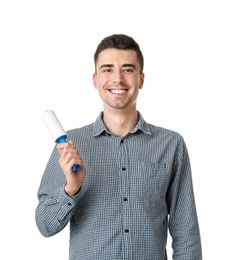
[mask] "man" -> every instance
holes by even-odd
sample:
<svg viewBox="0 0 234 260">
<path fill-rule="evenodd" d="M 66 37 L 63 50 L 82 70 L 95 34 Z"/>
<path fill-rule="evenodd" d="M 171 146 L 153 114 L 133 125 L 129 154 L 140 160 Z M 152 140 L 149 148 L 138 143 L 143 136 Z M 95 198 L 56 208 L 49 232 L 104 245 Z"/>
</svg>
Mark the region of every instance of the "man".
<svg viewBox="0 0 234 260">
<path fill-rule="evenodd" d="M 45 236 L 51 236 L 61 231 L 70 222 L 70 247 L 69 254 L 70 260 L 84 259 L 101 260 L 123 259 L 140 260 L 167 260 L 166 245 L 168 228 L 172 239 L 173 259 L 180 260 L 202 260 L 200 235 L 194 197 L 189 158 L 185 143 L 181 135 L 175 132 L 145 122 L 136 105 L 138 95 L 144 84 L 143 57 L 139 46 L 134 39 L 126 35 L 115 34 L 103 39 L 98 46 L 94 55 L 95 71 L 93 78 L 94 85 L 103 101 L 103 110 L 94 123 L 78 129 L 67 131 L 70 142 L 57 145 L 51 155 L 42 178 L 38 193 L 39 202 L 36 212 L 36 222 L 41 233 Z M 82 165 L 82 170 L 73 173 L 72 168 L 74 164 Z"/>
</svg>

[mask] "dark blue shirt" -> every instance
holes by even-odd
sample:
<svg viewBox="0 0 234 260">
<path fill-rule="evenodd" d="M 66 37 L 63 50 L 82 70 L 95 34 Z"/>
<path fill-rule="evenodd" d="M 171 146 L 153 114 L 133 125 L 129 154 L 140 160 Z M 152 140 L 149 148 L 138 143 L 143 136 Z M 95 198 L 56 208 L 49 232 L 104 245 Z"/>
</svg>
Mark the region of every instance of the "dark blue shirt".
<svg viewBox="0 0 234 260">
<path fill-rule="evenodd" d="M 138 123 L 134 130 L 122 137 L 109 133 L 103 122 L 101 113 L 94 123 L 80 128 L 68 131 L 68 139 L 73 140 L 84 162 L 86 169 L 86 176 L 80 192 L 73 197 L 69 197 L 64 191 L 65 179 L 58 162 L 59 154 L 55 147 L 49 160 L 42 178 L 38 193 L 39 202 L 36 212 L 36 222 L 41 233 L 45 236 L 51 236 L 59 232 L 70 222 L 70 260 L 116 260 L 120 259 L 139 260 L 167 260 L 166 247 L 168 229 L 172 239 L 173 259 L 180 260 L 202 260 L 200 235 L 194 197 L 191 172 L 189 158 L 185 143 L 181 135 L 173 131 L 169 130 L 146 123 L 140 113 Z"/>
</svg>

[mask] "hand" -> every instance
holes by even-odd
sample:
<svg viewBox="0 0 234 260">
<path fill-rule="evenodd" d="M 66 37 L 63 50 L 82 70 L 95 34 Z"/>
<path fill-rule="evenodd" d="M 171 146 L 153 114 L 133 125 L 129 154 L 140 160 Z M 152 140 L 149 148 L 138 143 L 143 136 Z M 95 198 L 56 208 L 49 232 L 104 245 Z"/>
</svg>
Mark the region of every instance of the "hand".
<svg viewBox="0 0 234 260">
<path fill-rule="evenodd" d="M 57 144 L 57 148 L 60 154 L 60 156 L 59 163 L 63 171 L 64 175 L 66 179 L 65 191 L 69 196 L 73 196 L 74 195 L 78 192 L 84 180 L 86 172 L 82 159 L 77 150 L 75 146 L 73 141 L 68 141 L 70 142 Z M 76 172 L 72 172 L 72 167 L 74 164 L 78 164 L 82 166 L 82 169 Z"/>
</svg>

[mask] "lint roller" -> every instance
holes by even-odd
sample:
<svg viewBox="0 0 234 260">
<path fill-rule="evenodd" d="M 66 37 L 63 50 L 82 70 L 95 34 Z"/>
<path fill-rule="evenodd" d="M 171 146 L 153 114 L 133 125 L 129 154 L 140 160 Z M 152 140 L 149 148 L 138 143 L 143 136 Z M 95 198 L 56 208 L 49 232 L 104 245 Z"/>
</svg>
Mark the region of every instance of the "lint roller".
<svg viewBox="0 0 234 260">
<path fill-rule="evenodd" d="M 52 138 L 56 143 L 63 143 L 67 142 L 67 134 L 64 130 L 56 115 L 53 110 L 46 110 L 42 115 L 42 119 Z M 82 169 L 82 167 L 80 165 L 76 164 L 72 167 L 72 169 L 74 172 Z"/>
</svg>

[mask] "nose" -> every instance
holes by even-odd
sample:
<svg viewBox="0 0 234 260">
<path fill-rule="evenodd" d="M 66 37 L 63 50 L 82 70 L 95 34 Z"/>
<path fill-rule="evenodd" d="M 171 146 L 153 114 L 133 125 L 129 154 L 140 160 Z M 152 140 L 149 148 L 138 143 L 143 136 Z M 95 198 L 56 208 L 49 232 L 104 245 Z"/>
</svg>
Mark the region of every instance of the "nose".
<svg viewBox="0 0 234 260">
<path fill-rule="evenodd" d="M 117 84 L 124 83 L 125 82 L 123 73 L 121 72 L 123 71 L 115 71 L 115 73 L 113 73 L 113 80 L 112 78 L 113 83 Z"/>
</svg>

